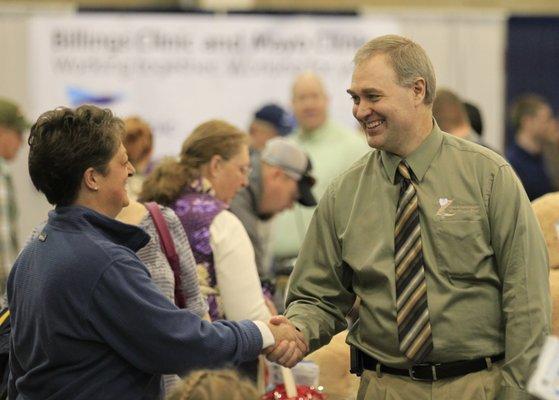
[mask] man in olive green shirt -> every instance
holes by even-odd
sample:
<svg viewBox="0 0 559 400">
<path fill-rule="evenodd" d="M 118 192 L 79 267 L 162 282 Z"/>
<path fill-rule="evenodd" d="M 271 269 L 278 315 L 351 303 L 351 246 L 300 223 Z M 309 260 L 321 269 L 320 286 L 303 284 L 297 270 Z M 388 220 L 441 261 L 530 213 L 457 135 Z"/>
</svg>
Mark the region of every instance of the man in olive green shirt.
<svg viewBox="0 0 559 400">
<path fill-rule="evenodd" d="M 314 215 L 290 281 L 286 316 L 306 337 L 312 351 L 327 343 L 334 334 L 346 328 L 345 318 L 356 298 L 360 298 L 359 318 L 350 331 L 348 341 L 364 361 L 357 359 L 357 370 L 363 374 L 358 399 L 530 399 L 525 390 L 526 382 L 533 370 L 541 345 L 550 328 L 550 306 L 546 247 L 526 194 L 509 164 L 491 150 L 442 132 L 432 118 L 432 104 L 436 84 L 432 66 L 424 50 L 411 40 L 390 34 L 368 42 L 357 53 L 351 87 L 348 91 L 354 101 L 353 114 L 362 126 L 370 146 L 375 149 L 356 163 L 329 186 Z M 397 169 L 402 160 L 409 167 L 418 202 L 427 299 L 433 347 L 424 360 L 427 366 L 410 368 L 415 364 L 400 351 L 397 321 L 394 227 L 402 180 Z M 408 373 L 425 381 L 412 380 Z"/>
</svg>

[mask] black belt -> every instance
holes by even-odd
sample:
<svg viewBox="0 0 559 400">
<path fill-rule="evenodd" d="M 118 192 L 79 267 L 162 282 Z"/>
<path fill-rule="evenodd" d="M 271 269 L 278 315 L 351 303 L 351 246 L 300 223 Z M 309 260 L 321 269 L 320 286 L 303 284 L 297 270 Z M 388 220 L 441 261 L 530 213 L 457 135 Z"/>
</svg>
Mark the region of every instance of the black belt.
<svg viewBox="0 0 559 400">
<path fill-rule="evenodd" d="M 483 358 L 443 363 L 427 363 L 417 364 L 407 369 L 402 369 L 390 367 L 382 364 L 377 360 L 369 356 L 352 346 L 352 368 L 351 372 L 360 375 L 364 369 L 376 371 L 378 364 L 380 372 L 396 375 L 407 376 L 416 381 L 433 381 L 460 376 L 490 368 L 492 363 L 500 361 L 504 359 L 504 353 Z"/>
</svg>

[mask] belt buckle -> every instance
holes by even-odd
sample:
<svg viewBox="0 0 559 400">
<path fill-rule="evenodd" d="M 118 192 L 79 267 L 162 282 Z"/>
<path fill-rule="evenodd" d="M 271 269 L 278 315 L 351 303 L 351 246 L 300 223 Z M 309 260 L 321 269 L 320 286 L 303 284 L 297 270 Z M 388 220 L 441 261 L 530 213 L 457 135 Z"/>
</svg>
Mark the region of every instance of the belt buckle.
<svg viewBox="0 0 559 400">
<path fill-rule="evenodd" d="M 409 377 L 414 381 L 431 382 L 436 381 L 438 380 L 436 371 L 436 367 L 441 365 L 439 364 L 421 363 L 423 364 L 418 364 L 411 366 L 408 370 Z M 415 373 L 416 373 L 415 368 L 417 367 L 430 367 L 431 369 L 431 377 L 429 378 L 421 378 L 416 376 Z"/>
</svg>

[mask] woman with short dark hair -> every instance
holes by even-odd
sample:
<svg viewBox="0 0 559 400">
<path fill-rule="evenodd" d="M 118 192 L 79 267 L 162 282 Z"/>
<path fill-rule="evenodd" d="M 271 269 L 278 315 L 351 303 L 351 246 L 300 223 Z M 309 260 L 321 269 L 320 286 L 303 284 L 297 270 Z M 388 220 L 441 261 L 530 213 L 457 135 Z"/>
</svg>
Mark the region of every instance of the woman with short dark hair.
<svg viewBox="0 0 559 400">
<path fill-rule="evenodd" d="M 66 206 L 75 202 L 80 191 L 84 175 L 88 171 L 88 178 L 94 178 L 90 175 L 95 172 L 101 176 L 107 172 L 109 162 L 119 150 L 124 129 L 123 122 L 117 118 L 108 110 L 104 110 L 91 106 L 83 106 L 74 111 L 67 108 L 60 108 L 44 113 L 33 126 L 28 141 L 30 147 L 29 158 L 29 172 L 33 183 L 38 190 L 44 193 L 50 203 L 57 206 Z M 126 163 L 126 176 L 134 174 L 133 166 Z M 92 186 L 92 191 L 97 191 L 100 187 L 88 181 Z"/>
<path fill-rule="evenodd" d="M 185 310 L 180 310 L 159 291 L 135 253 L 148 242 L 149 236 L 139 228 L 119 222 L 113 219 L 128 202 L 126 187 L 127 178 L 134 172 L 121 141 L 122 122 L 109 111 L 92 106 L 82 106 L 75 110 L 60 108 L 42 114 L 30 131 L 29 170 L 33 183 L 55 207 L 43 229 L 24 249 L 12 269 L 8 283 L 8 298 L 11 311 L 12 334 L 10 344 L 10 399 L 157 399 L 160 394 L 160 374 L 183 374 L 192 369 L 254 359 L 265 346 L 273 344 L 273 335 L 283 335 L 295 340 L 297 335 L 286 328 L 247 321 L 210 323 Z"/>
</svg>

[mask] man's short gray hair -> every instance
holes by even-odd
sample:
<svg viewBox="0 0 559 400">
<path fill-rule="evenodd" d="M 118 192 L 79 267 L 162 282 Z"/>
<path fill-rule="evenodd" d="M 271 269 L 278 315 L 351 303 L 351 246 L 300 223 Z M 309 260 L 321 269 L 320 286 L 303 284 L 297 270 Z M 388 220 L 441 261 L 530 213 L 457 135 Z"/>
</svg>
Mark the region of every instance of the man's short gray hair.
<svg viewBox="0 0 559 400">
<path fill-rule="evenodd" d="M 433 67 L 425 51 L 421 46 L 409 39 L 398 35 L 384 35 L 371 40 L 362 46 L 356 53 L 353 61 L 356 66 L 378 54 L 386 54 L 397 76 L 398 84 L 403 86 L 410 87 L 416 78 L 424 78 L 426 85 L 426 91 L 424 103 L 428 105 L 433 103 L 435 97 L 436 87 L 436 79 Z"/>
</svg>

